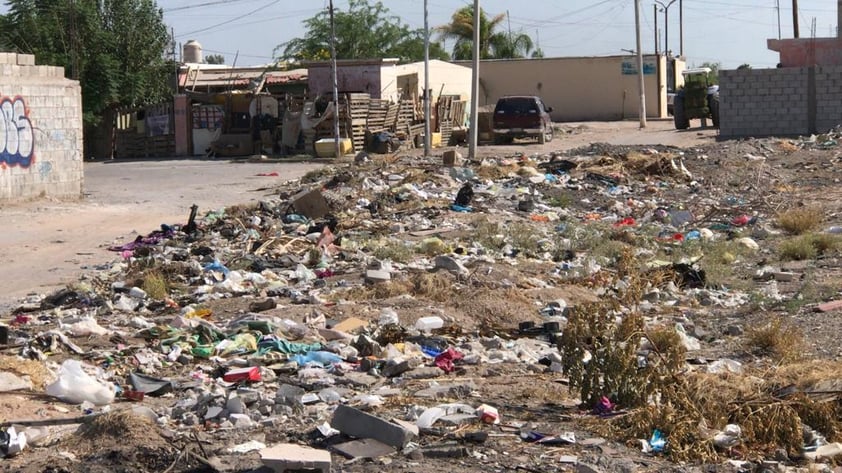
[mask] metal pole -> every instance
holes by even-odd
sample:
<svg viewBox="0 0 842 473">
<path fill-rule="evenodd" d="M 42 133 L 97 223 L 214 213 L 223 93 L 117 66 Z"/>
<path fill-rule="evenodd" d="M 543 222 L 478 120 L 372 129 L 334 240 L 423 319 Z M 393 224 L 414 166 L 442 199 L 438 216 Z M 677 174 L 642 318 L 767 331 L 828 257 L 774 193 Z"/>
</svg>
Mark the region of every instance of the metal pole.
<svg viewBox="0 0 842 473">
<path fill-rule="evenodd" d="M 424 59 L 425 63 L 424 70 L 424 118 L 425 116 L 424 148 L 425 156 L 431 156 L 431 107 L 429 67 L 430 56 L 429 58 L 430 35 L 428 13 L 428 0 L 424 0 L 424 29 L 425 33 L 424 52 Z"/>
<path fill-rule="evenodd" d="M 653 4 L 654 14 L 654 27 L 655 49 L 655 56 L 659 55 L 659 49 L 658 24 L 658 17 L 657 4 Z"/>
<path fill-rule="evenodd" d="M 679 10 L 680 32 L 680 57 L 684 58 L 684 31 L 683 27 L 684 23 L 683 18 L 683 0 L 679 0 Z"/>
<path fill-rule="evenodd" d="M 476 156 L 476 151 L 478 136 L 478 112 L 479 90 L 480 47 L 480 17 L 481 13 L 480 0 L 474 0 L 473 37 L 473 60 L 472 83 L 472 91 L 470 113 L 469 153 L 469 158 L 473 160 Z"/>
<path fill-rule="evenodd" d="M 669 39 L 669 19 L 668 12 L 669 6 L 664 8 L 665 18 L 665 43 L 664 50 L 666 55 L 670 56 Z"/>
<path fill-rule="evenodd" d="M 799 15 L 798 10 L 798 0 L 793 0 L 793 20 L 794 38 L 800 38 L 799 29 L 799 24 L 798 19 Z"/>
<path fill-rule="evenodd" d="M 778 31 L 778 37 L 779 41 L 782 37 L 781 26 L 780 1 L 780 0 L 776 0 L 777 21 Z"/>
<path fill-rule="evenodd" d="M 643 66 L 643 60 L 640 16 L 640 0 L 635 0 L 635 18 L 636 30 L 637 58 L 639 87 L 640 105 L 639 103 L 640 129 L 646 128 L 646 113 L 645 90 L 645 86 Z"/>
<path fill-rule="evenodd" d="M 334 129 L 335 151 L 335 157 L 339 158 L 341 153 L 340 144 L 339 119 L 339 107 L 337 62 L 335 42 L 335 37 L 336 33 L 335 28 L 334 11 L 333 0 L 330 0 L 329 4 L 330 12 L 329 12 L 331 36 L 330 41 L 331 63 L 333 92 L 334 114 Z"/>
</svg>

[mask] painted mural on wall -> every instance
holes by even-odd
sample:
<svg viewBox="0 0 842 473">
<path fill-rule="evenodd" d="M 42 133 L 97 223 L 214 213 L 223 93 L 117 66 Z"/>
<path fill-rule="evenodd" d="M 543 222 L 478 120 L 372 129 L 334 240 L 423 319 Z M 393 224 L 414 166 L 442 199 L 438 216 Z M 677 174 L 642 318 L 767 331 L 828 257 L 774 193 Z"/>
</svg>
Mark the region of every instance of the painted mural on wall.
<svg viewBox="0 0 842 473">
<path fill-rule="evenodd" d="M 19 166 L 23 168 L 29 168 L 34 161 L 35 149 L 34 132 L 25 100 L 21 97 L 11 97 L 0 96 L 0 169 L 9 166 Z"/>
</svg>

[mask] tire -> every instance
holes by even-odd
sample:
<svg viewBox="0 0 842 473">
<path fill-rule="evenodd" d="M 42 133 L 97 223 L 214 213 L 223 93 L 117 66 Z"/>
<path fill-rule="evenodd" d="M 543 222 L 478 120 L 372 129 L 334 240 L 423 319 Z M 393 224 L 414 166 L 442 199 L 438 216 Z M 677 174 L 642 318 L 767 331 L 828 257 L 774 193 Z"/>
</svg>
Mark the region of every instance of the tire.
<svg viewBox="0 0 842 473">
<path fill-rule="evenodd" d="M 546 142 L 548 143 L 553 141 L 554 137 L 554 129 L 551 123 L 549 123 L 547 127 Z"/>
<path fill-rule="evenodd" d="M 714 93 L 716 94 L 712 94 L 709 100 L 709 106 L 712 120 L 714 128 L 720 128 L 720 112 L 719 93 Z"/>
<path fill-rule="evenodd" d="M 683 96 L 677 94 L 674 99 L 674 103 L 673 107 L 674 113 L 674 123 L 676 129 L 683 130 L 689 128 L 689 120 L 686 116 L 684 108 Z"/>
<path fill-rule="evenodd" d="M 538 143 L 542 145 L 547 143 L 547 136 L 546 129 L 545 127 L 541 134 L 538 135 Z"/>
</svg>

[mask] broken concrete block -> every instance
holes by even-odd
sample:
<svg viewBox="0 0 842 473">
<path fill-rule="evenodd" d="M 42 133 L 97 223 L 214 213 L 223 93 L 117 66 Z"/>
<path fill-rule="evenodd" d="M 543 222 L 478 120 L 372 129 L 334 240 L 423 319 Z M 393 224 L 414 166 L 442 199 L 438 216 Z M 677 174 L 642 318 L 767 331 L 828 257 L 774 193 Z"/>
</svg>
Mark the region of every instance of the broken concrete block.
<svg viewBox="0 0 842 473">
<path fill-rule="evenodd" d="M 816 307 L 816 311 L 821 312 L 828 312 L 836 310 L 842 308 L 842 300 L 837 300 L 821 304 Z"/>
<path fill-rule="evenodd" d="M 305 190 L 292 197 L 291 203 L 296 213 L 307 217 L 311 219 L 315 219 L 322 218 L 330 212 L 327 202 L 321 192 L 317 190 Z"/>
<path fill-rule="evenodd" d="M 389 271 L 381 270 L 367 270 L 365 274 L 365 280 L 370 283 L 387 282 L 391 280 L 391 275 Z"/>
<path fill-rule="evenodd" d="M 218 417 L 223 413 L 224 409 L 221 407 L 215 406 L 213 406 L 208 408 L 204 417 L 204 419 L 208 420 L 213 419 Z"/>
<path fill-rule="evenodd" d="M 362 328 L 365 328 L 369 323 L 356 317 L 350 317 L 333 326 L 332 329 L 336 330 L 341 332 L 352 333 Z"/>
<path fill-rule="evenodd" d="M 245 410 L 245 404 L 242 398 L 236 395 L 232 395 L 226 402 L 226 409 L 233 414 L 243 414 Z"/>
<path fill-rule="evenodd" d="M 461 263 L 454 258 L 450 256 L 444 255 L 440 255 L 435 257 L 434 263 L 436 269 L 444 269 L 451 272 L 462 275 L 467 275 L 471 272 Z"/>
<path fill-rule="evenodd" d="M 377 440 L 368 438 L 366 439 L 361 439 L 334 445 L 333 447 L 337 452 L 350 459 L 360 458 L 373 459 L 396 453 L 394 448 Z"/>
<path fill-rule="evenodd" d="M 461 164 L 463 160 L 463 156 L 458 151 L 454 150 L 448 150 L 443 153 L 443 165 L 446 167 L 454 167 Z"/>
<path fill-rule="evenodd" d="M 413 437 L 413 433 L 399 425 L 392 423 L 349 406 L 340 405 L 336 410 L 331 421 L 332 427 L 349 436 L 360 438 L 371 438 L 397 448 L 403 448 Z"/>
<path fill-rule="evenodd" d="M 229 416 L 229 420 L 235 428 L 242 429 L 252 427 L 254 424 L 253 420 L 249 416 L 245 414 L 232 414 Z"/>
<path fill-rule="evenodd" d="M 265 466 L 277 473 L 283 473 L 289 470 L 317 470 L 323 473 L 330 473 L 332 463 L 330 453 L 326 451 L 301 446 L 293 444 L 279 444 L 260 451 L 261 460 Z"/>
</svg>

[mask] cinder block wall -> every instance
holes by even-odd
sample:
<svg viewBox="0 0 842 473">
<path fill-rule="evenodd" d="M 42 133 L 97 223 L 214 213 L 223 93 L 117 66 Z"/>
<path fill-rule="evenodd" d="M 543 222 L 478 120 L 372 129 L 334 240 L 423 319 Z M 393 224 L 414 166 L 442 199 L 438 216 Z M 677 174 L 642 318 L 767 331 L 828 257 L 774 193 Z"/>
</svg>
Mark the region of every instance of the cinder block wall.
<svg viewBox="0 0 842 473">
<path fill-rule="evenodd" d="M 734 70 L 720 71 L 720 135 L 726 137 L 805 135 L 815 133 L 823 133 L 842 124 L 842 66 L 815 66 L 811 67 L 756 70 Z"/>
<path fill-rule="evenodd" d="M 842 125 L 842 66 L 818 66 L 816 70 L 816 132 L 825 132 L 839 125 Z"/>
<path fill-rule="evenodd" d="M 0 201 L 16 201 L 42 197 L 77 198 L 81 196 L 83 181 L 83 138 L 81 89 L 79 83 L 64 78 L 64 68 L 58 67 L 35 65 L 35 56 L 0 52 Z"/>
<path fill-rule="evenodd" d="M 808 68 L 782 68 L 780 69 L 764 69 L 724 70 L 719 72 L 720 92 L 720 135 L 724 137 L 787 135 L 806 134 L 808 130 Z"/>
</svg>

